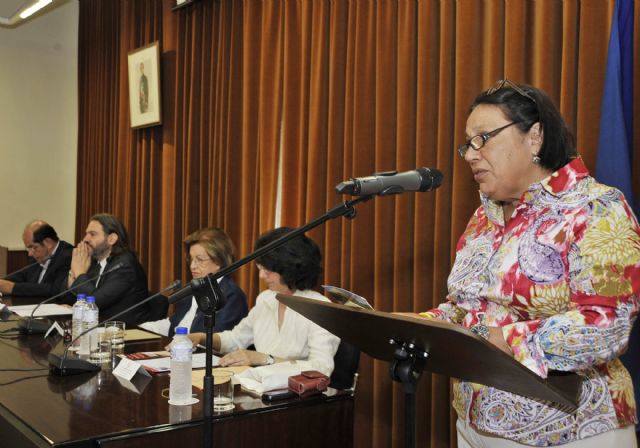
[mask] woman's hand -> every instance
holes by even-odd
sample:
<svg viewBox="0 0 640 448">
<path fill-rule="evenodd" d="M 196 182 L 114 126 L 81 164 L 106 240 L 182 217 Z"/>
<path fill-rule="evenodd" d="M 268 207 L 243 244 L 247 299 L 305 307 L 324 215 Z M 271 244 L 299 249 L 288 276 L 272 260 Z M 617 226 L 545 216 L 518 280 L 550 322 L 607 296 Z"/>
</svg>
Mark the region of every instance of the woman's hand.
<svg viewBox="0 0 640 448">
<path fill-rule="evenodd" d="M 201 332 L 197 332 L 195 333 L 190 333 L 187 335 L 192 342 L 192 344 L 194 348 L 199 344 L 205 344 L 206 334 Z"/>
<path fill-rule="evenodd" d="M 239 350 L 227 354 L 220 359 L 219 365 L 223 367 L 232 366 L 258 366 L 265 365 L 267 362 L 268 355 L 258 352 L 250 350 Z"/>
</svg>

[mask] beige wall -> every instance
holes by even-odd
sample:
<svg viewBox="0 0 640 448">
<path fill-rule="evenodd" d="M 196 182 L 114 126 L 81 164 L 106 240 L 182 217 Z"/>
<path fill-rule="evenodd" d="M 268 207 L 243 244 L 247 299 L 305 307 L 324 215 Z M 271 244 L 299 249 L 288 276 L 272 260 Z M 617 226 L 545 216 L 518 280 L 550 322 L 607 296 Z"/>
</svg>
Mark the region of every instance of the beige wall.
<svg viewBox="0 0 640 448">
<path fill-rule="evenodd" d="M 12 248 L 23 248 L 21 236 L 24 224 L 35 218 L 45 219 L 56 228 L 61 238 L 73 242 L 74 231 L 76 186 L 77 123 L 77 53 L 78 31 L 78 1 L 71 1 L 16 28 L 0 28 L 0 245 Z"/>
</svg>

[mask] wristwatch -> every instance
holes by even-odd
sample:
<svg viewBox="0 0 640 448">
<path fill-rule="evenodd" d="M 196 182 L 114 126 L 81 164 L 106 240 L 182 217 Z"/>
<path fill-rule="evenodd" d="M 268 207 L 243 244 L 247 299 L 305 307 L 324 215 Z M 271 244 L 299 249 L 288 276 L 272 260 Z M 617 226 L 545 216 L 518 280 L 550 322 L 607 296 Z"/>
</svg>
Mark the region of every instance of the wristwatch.
<svg viewBox="0 0 640 448">
<path fill-rule="evenodd" d="M 478 324 L 471 327 L 470 330 L 474 333 L 486 340 L 489 340 L 489 333 L 490 335 L 489 327 L 483 324 Z"/>
<path fill-rule="evenodd" d="M 267 355 L 265 365 L 271 365 L 275 363 L 275 360 L 272 355 L 268 354 Z"/>
</svg>

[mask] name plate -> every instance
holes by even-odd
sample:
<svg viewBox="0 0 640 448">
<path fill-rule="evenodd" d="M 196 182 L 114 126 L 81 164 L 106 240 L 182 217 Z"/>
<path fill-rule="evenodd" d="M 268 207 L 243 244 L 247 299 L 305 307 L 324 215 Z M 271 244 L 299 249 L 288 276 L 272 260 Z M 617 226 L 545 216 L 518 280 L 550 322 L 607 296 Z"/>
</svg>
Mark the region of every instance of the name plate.
<svg viewBox="0 0 640 448">
<path fill-rule="evenodd" d="M 115 376 L 126 380 L 130 382 L 137 373 L 144 376 L 149 377 L 151 376 L 141 365 L 125 357 L 122 357 L 116 368 L 111 372 Z"/>
</svg>

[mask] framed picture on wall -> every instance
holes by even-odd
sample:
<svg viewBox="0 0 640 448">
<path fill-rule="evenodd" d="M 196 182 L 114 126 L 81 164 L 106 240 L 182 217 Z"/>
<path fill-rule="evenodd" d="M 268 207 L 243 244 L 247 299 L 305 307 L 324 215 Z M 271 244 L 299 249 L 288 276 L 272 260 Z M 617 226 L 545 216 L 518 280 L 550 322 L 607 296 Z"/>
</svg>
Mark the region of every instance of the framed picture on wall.
<svg viewBox="0 0 640 448">
<path fill-rule="evenodd" d="M 128 72 L 129 86 L 130 120 L 132 129 L 158 125 L 162 123 L 159 59 L 160 50 L 158 40 L 146 46 L 131 51 L 128 55 Z"/>
</svg>

